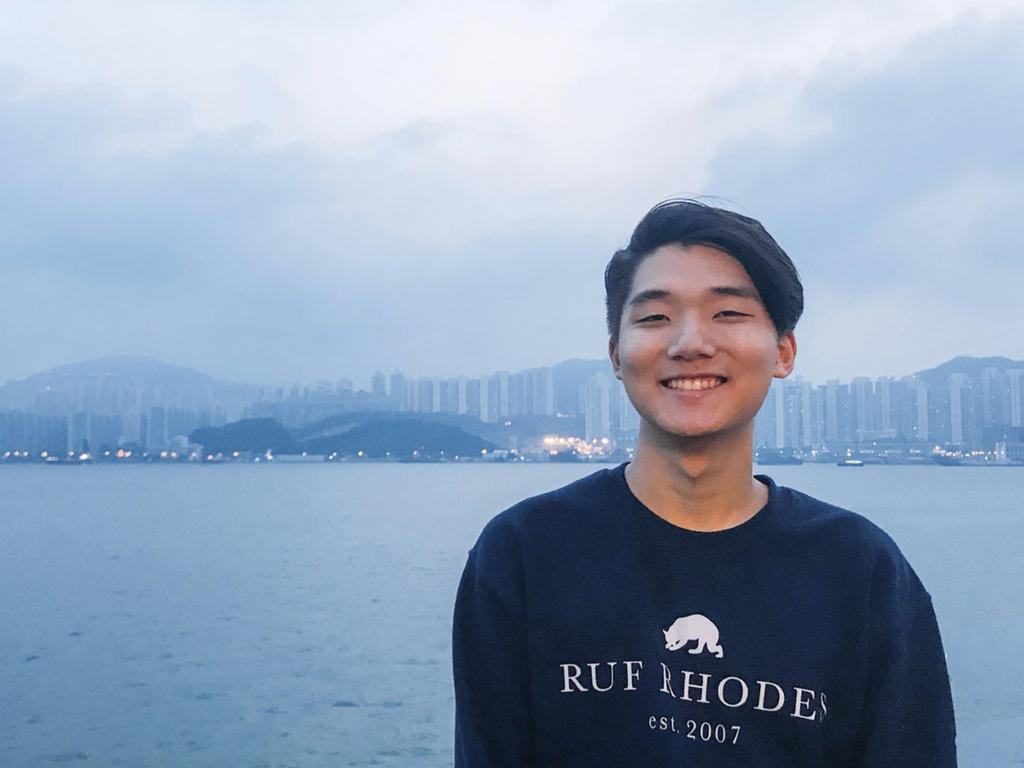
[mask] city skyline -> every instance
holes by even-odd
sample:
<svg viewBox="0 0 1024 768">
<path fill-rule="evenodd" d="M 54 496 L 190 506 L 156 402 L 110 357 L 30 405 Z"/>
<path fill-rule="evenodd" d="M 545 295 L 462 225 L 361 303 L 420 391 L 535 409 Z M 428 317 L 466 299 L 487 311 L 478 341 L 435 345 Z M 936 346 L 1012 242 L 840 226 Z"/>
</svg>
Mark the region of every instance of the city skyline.
<svg viewBox="0 0 1024 768">
<path fill-rule="evenodd" d="M 460 378 L 476 379 L 501 373 L 513 373 L 554 367 L 576 361 L 588 364 L 607 364 L 611 373 L 611 363 L 607 358 L 575 356 L 544 365 L 533 365 L 517 369 L 510 366 L 497 368 L 475 374 L 462 372 L 417 374 L 400 365 L 365 372 L 361 378 L 344 375 L 306 379 L 292 378 L 274 382 L 218 378 L 204 370 L 167 361 L 154 355 L 113 354 L 99 357 L 60 364 L 48 369 L 33 372 L 23 377 L 0 380 L 0 398 L 5 387 L 19 384 L 33 378 L 53 374 L 86 366 L 95 366 L 106 362 L 137 361 L 154 364 L 165 369 L 196 373 L 222 385 L 261 389 L 279 389 L 310 388 L 319 385 L 341 386 L 354 391 L 374 392 L 374 381 L 379 373 L 388 378 L 395 372 L 410 380 L 448 380 Z M 827 375 L 820 377 L 811 377 L 796 369 L 783 381 L 805 380 L 815 385 L 833 380 L 848 383 L 861 377 L 875 380 L 882 378 L 901 379 L 934 369 L 961 358 L 980 359 L 996 359 L 1010 364 L 1024 366 L 1024 358 L 1018 359 L 1006 354 L 959 353 L 922 368 L 905 372 L 888 371 L 873 375 L 855 373 L 851 376 Z"/>
<path fill-rule="evenodd" d="M 183 448 L 193 430 L 255 418 L 271 418 L 290 430 L 302 432 L 344 414 L 400 413 L 423 418 L 450 418 L 470 432 L 496 442 L 526 439 L 528 444 L 543 436 L 607 442 L 612 448 L 634 442 L 640 418 L 603 360 L 575 360 L 519 371 L 499 371 L 479 377 L 406 377 L 401 371 L 375 372 L 370 390 L 357 390 L 346 380 L 287 388 L 250 386 L 217 381 L 203 373 L 144 358 L 120 357 L 54 370 L 0 387 L 0 450 L 73 451 L 84 444 L 147 446 L 151 449 Z M 755 422 L 754 445 L 775 450 L 839 449 L 883 445 L 896 452 L 936 447 L 993 451 L 1016 458 L 1024 449 L 1024 361 L 961 356 L 905 377 L 855 377 L 847 383 L 833 378 L 817 384 L 801 376 L 774 380 Z"/>
</svg>

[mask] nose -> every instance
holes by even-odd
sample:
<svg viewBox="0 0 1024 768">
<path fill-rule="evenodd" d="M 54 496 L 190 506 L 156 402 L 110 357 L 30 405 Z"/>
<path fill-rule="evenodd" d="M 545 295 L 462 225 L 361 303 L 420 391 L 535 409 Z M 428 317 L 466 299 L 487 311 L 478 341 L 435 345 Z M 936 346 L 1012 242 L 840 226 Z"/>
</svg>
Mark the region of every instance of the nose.
<svg viewBox="0 0 1024 768">
<path fill-rule="evenodd" d="M 667 349 L 667 354 L 670 358 L 688 360 L 712 356 L 716 348 L 709 328 L 699 320 L 691 318 L 681 322 L 674 336 L 674 340 Z"/>
</svg>

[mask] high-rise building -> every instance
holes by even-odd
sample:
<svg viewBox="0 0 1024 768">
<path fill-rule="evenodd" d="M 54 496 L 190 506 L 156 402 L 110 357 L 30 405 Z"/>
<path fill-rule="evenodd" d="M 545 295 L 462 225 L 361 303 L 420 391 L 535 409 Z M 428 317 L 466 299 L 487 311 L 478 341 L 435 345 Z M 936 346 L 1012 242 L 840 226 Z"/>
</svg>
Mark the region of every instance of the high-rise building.
<svg viewBox="0 0 1024 768">
<path fill-rule="evenodd" d="M 834 444 L 846 438 L 840 435 L 840 405 L 839 401 L 840 385 L 837 379 L 827 381 L 824 386 L 825 414 L 825 442 Z"/>
<path fill-rule="evenodd" d="M 868 438 L 875 428 L 875 423 L 873 417 L 873 389 L 871 380 L 866 377 L 855 377 L 850 382 L 851 401 L 854 411 L 854 417 L 855 431 L 853 437 L 858 441 Z"/>
<path fill-rule="evenodd" d="M 492 422 L 496 420 L 496 411 L 492 404 L 492 395 L 495 389 L 492 377 L 484 376 L 480 377 L 479 398 L 479 417 L 482 422 Z"/>
<path fill-rule="evenodd" d="M 1024 369 L 1009 369 L 1007 374 L 1009 397 L 1008 396 L 1009 425 L 1016 427 L 1024 426 Z"/>
<path fill-rule="evenodd" d="M 441 378 L 437 376 L 431 378 L 431 391 L 430 412 L 435 413 L 440 413 L 442 410 L 442 395 Z"/>
<path fill-rule="evenodd" d="M 494 380 L 497 392 L 497 417 L 501 419 L 507 419 L 510 414 L 510 379 L 508 371 L 499 371 L 494 376 Z"/>
<path fill-rule="evenodd" d="M 388 404 L 386 383 L 386 376 L 382 371 L 378 370 L 374 372 L 371 383 L 371 392 L 375 407 L 380 408 L 387 408 Z"/>
<path fill-rule="evenodd" d="M 405 377 L 397 368 L 390 376 L 389 400 L 391 405 L 391 409 L 397 411 L 402 411 L 406 410 L 407 402 Z"/>
<path fill-rule="evenodd" d="M 950 442 L 959 445 L 964 443 L 964 413 L 965 397 L 964 392 L 968 378 L 966 374 L 956 373 L 950 375 L 949 381 L 950 405 Z"/>
<path fill-rule="evenodd" d="M 894 378 L 889 376 L 882 376 L 875 381 L 875 392 L 878 411 L 878 418 L 876 422 L 876 429 L 886 437 L 895 437 L 897 431 L 898 417 L 894 411 L 895 407 Z"/>
<path fill-rule="evenodd" d="M 584 398 L 585 402 L 584 418 L 585 424 L 585 437 L 588 441 L 611 437 L 611 396 L 612 380 L 611 376 L 605 373 L 594 373 L 585 386 Z"/>
<path fill-rule="evenodd" d="M 555 397 L 553 371 L 549 366 L 530 370 L 530 385 L 531 389 L 530 406 L 530 413 L 537 415 L 555 415 Z"/>
<path fill-rule="evenodd" d="M 612 384 L 612 391 L 616 412 L 616 428 L 619 433 L 635 432 L 639 429 L 640 417 L 629 398 L 621 382 L 617 381 Z"/>
</svg>

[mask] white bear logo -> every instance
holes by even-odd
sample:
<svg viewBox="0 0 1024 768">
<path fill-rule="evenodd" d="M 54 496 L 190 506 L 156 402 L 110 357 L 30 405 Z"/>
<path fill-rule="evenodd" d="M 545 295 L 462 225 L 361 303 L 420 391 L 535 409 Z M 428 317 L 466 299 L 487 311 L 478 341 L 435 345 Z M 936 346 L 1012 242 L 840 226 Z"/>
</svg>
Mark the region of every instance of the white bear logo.
<svg viewBox="0 0 1024 768">
<path fill-rule="evenodd" d="M 719 643 L 719 630 L 711 620 L 699 613 L 677 618 L 667 630 L 663 630 L 666 650 L 675 651 L 692 641 L 696 641 L 696 647 L 688 649 L 688 653 L 695 655 L 702 653 L 706 650 L 718 658 L 722 658 L 724 654 L 722 647 Z"/>
</svg>

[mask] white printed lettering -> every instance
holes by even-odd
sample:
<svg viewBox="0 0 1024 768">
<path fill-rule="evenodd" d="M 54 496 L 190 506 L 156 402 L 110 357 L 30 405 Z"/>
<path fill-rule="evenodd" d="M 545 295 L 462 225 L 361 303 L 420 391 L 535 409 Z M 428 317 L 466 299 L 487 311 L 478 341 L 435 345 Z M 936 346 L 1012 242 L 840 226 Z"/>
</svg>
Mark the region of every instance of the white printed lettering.
<svg viewBox="0 0 1024 768">
<path fill-rule="evenodd" d="M 561 693 L 568 693 L 572 692 L 570 684 L 574 685 L 579 692 L 587 692 L 587 689 L 580 683 L 578 679 L 582 671 L 578 665 L 574 664 L 560 664 L 563 674 L 564 683 Z M 570 676 L 570 667 L 573 671 Z"/>
<path fill-rule="evenodd" d="M 758 680 L 759 691 L 758 702 L 754 709 L 767 712 L 775 712 L 780 710 L 785 704 L 785 695 L 783 689 L 775 683 L 766 681 Z M 768 685 L 775 689 L 777 700 L 775 706 L 771 707 L 765 706 L 765 695 Z"/>
<path fill-rule="evenodd" d="M 747 701 L 749 694 L 749 690 L 747 684 L 740 678 L 733 676 L 721 679 L 717 691 L 719 700 L 726 706 L 734 708 L 742 706 Z M 739 700 L 735 703 L 731 703 L 726 700 L 725 692 L 726 684 L 730 681 L 735 681 L 740 685 L 741 693 Z"/>
<path fill-rule="evenodd" d="M 798 687 L 793 687 L 796 695 L 794 710 L 791 717 L 809 720 L 814 720 L 817 713 L 812 711 L 809 715 L 801 713 L 801 710 L 813 704 L 815 696 L 815 691 Z M 809 694 L 809 698 L 805 699 L 803 694 Z"/>
<path fill-rule="evenodd" d="M 671 686 L 671 670 L 663 663 L 661 663 L 663 674 L 663 683 L 661 688 L 661 692 L 670 694 L 673 698 L 677 698 Z"/>
<path fill-rule="evenodd" d="M 601 665 L 597 663 L 588 663 L 593 690 L 600 692 L 606 692 L 610 690 L 614 687 L 614 678 L 616 662 L 606 662 L 610 671 L 608 685 L 602 688 L 598 682 L 597 668 Z"/>
<path fill-rule="evenodd" d="M 624 664 L 626 668 L 626 676 L 627 684 L 624 690 L 629 691 L 637 690 L 635 684 L 639 678 L 639 673 L 643 666 L 643 661 L 625 661 Z M 634 665 L 636 665 L 636 669 L 634 669 Z"/>
<path fill-rule="evenodd" d="M 691 688 L 695 688 L 700 691 L 700 697 L 697 699 L 698 703 L 709 703 L 707 696 L 707 692 L 708 682 L 711 676 L 710 674 L 700 673 L 701 683 L 698 685 L 691 684 L 690 680 L 694 673 L 687 670 L 682 670 L 684 677 L 682 698 L 686 701 L 694 701 L 690 697 L 689 693 Z"/>
</svg>

